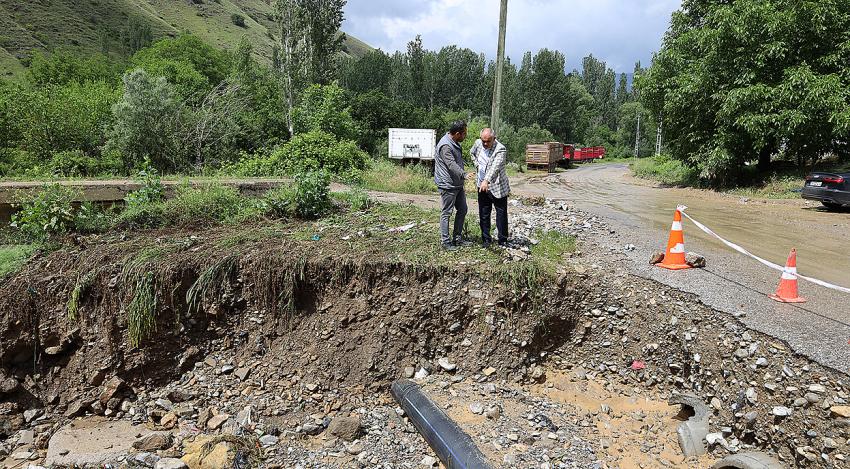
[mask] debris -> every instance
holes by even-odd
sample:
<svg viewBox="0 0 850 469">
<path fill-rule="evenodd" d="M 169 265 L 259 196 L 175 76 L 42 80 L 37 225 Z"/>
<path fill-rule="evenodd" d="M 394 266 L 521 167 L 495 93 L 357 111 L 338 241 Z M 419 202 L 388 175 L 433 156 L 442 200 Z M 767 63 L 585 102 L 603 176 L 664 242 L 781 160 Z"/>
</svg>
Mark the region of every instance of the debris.
<svg viewBox="0 0 850 469">
<path fill-rule="evenodd" d="M 635 371 L 643 370 L 646 368 L 646 364 L 644 362 L 635 360 L 636 361 L 633 361 L 630 368 Z"/>
<path fill-rule="evenodd" d="M 696 396 L 681 394 L 674 394 L 668 401 L 669 405 L 674 405 L 678 404 L 691 409 L 695 414 L 677 428 L 677 432 L 680 446 L 685 456 L 688 457 L 700 456 L 706 453 L 706 449 L 703 442 L 708 434 L 708 426 L 710 414 L 709 408 Z"/>
<path fill-rule="evenodd" d="M 444 371 L 451 372 L 455 371 L 457 369 L 457 365 L 453 363 L 451 363 L 447 357 L 443 357 L 438 360 L 439 365 Z"/>
<path fill-rule="evenodd" d="M 389 229 L 388 232 L 391 233 L 403 233 L 408 231 L 416 226 L 416 222 L 412 222 L 412 223 L 394 228 Z"/>
<path fill-rule="evenodd" d="M 786 466 L 765 454 L 761 453 L 742 453 L 729 456 L 714 464 L 711 469 L 729 469 L 733 468 L 742 469 L 784 469 Z"/>
<path fill-rule="evenodd" d="M 688 252 L 686 255 L 686 263 L 692 267 L 697 268 L 703 268 L 707 265 L 705 257 L 699 254 L 692 252 Z"/>
</svg>

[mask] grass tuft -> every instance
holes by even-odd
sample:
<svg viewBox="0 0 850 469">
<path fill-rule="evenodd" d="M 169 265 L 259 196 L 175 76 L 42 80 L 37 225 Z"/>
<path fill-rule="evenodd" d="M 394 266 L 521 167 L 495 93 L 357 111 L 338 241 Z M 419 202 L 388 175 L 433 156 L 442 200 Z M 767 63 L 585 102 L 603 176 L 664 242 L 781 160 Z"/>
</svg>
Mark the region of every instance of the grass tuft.
<svg viewBox="0 0 850 469">
<path fill-rule="evenodd" d="M 156 315 L 158 300 L 155 287 L 154 276 L 152 272 L 146 272 L 138 278 L 135 284 L 135 292 L 131 301 L 127 308 L 128 322 L 128 330 L 131 347 L 137 347 L 147 338 L 156 331 Z"/>
<path fill-rule="evenodd" d="M 412 194 L 435 194 L 437 190 L 429 170 L 424 166 L 419 165 L 403 166 L 398 163 L 383 158 L 370 161 L 369 168 L 361 173 L 361 181 L 364 188 L 369 190 L 386 192 Z"/>
<path fill-rule="evenodd" d="M 235 255 L 231 255 L 222 259 L 218 262 L 206 270 L 188 290 L 186 296 L 186 302 L 190 313 L 196 311 L 204 300 L 210 300 L 210 294 L 217 288 L 222 286 L 235 274 L 238 263 L 238 259 Z"/>
</svg>

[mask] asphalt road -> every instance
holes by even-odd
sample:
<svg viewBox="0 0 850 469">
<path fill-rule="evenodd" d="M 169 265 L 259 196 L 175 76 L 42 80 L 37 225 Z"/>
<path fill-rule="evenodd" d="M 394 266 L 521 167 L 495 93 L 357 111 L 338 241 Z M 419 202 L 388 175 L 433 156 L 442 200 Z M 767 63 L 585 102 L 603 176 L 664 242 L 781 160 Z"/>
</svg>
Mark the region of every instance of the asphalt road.
<svg viewBox="0 0 850 469">
<path fill-rule="evenodd" d="M 786 201 L 746 200 L 738 197 L 699 190 L 660 188 L 632 178 L 625 164 L 591 164 L 557 174 L 521 178 L 513 183 L 517 195 L 539 195 L 568 200 L 579 208 L 606 218 L 615 231 L 608 239 L 600 240 L 600 255 L 605 255 L 608 247 L 621 249 L 629 243 L 637 248 L 628 254 L 632 262 L 629 268 L 633 273 L 697 295 L 707 304 L 719 310 L 738 315 L 746 325 L 784 341 L 796 351 L 846 374 L 850 369 L 850 295 L 800 281 L 800 293 L 810 301 L 800 305 L 781 304 L 767 298 L 778 286 L 780 273 L 730 249 L 686 220 L 684 224 L 686 249 L 704 255 L 708 261 L 708 268 L 674 272 L 648 265 L 651 254 L 665 249 L 675 207 L 680 204 L 688 206 L 690 215 L 728 240 L 767 260 L 783 266 L 792 246 L 798 249 L 798 267 L 801 274 L 850 288 L 850 212 L 834 213 L 802 200 Z"/>
</svg>

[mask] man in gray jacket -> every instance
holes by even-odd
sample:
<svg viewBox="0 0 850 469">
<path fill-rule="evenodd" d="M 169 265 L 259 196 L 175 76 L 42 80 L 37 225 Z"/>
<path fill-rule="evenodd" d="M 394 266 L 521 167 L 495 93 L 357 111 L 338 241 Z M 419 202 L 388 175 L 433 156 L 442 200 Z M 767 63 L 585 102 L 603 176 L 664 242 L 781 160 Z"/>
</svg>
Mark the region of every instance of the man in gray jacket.
<svg viewBox="0 0 850 469">
<path fill-rule="evenodd" d="M 465 180 L 471 178 L 471 173 L 467 174 L 464 169 L 463 152 L 460 144 L 467 136 L 467 124 L 463 121 L 456 121 L 451 126 L 448 133 L 437 143 L 434 168 L 434 179 L 441 197 L 442 212 L 440 221 L 441 243 L 445 250 L 456 250 L 458 245 L 463 245 L 462 234 L 465 218 L 468 209 L 464 187 Z M 452 237 L 449 232 L 449 223 L 453 209 L 457 211 Z"/>
</svg>

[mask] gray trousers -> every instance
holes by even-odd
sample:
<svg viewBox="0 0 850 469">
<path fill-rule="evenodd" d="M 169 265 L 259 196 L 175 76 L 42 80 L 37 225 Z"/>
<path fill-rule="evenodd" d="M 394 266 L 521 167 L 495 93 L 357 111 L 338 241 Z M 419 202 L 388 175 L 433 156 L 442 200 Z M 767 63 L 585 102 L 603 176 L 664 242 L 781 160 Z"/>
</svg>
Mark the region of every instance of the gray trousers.
<svg viewBox="0 0 850 469">
<path fill-rule="evenodd" d="M 441 217 L 440 221 L 441 241 L 444 245 L 451 243 L 453 239 L 461 238 L 464 225 L 465 217 L 468 210 L 466 195 L 463 188 L 459 189 L 449 190 L 439 189 L 441 200 Z M 453 236 L 450 236 L 449 229 L 449 224 L 453 209 L 456 209 L 457 213 L 455 217 Z"/>
</svg>

